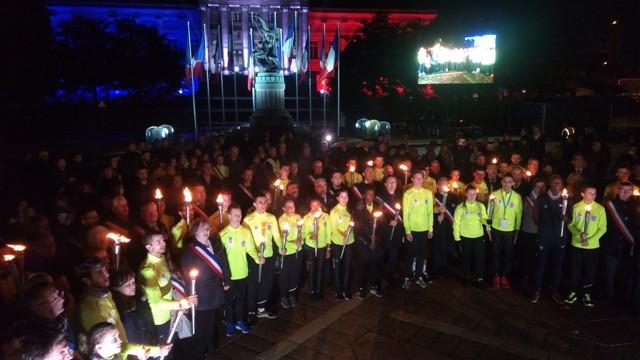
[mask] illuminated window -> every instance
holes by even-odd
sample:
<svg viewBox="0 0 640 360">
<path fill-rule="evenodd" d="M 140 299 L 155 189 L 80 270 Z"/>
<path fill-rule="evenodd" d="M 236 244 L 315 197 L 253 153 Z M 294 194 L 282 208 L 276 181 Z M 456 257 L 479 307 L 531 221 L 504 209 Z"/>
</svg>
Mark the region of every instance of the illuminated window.
<svg viewBox="0 0 640 360">
<path fill-rule="evenodd" d="M 317 41 L 311 41 L 310 44 L 310 57 L 313 59 L 318 59 L 319 50 L 318 52 L 319 45 L 319 42 Z"/>
</svg>

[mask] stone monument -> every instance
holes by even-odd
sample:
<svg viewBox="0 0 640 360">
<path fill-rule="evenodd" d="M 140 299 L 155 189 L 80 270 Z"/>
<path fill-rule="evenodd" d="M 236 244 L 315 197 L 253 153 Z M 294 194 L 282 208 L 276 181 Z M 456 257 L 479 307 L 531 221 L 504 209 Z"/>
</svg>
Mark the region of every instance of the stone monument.
<svg viewBox="0 0 640 360">
<path fill-rule="evenodd" d="M 270 26 L 267 22 L 258 15 L 252 16 L 252 24 L 261 36 L 258 42 L 253 48 L 253 57 L 257 72 L 254 81 L 254 112 L 251 117 L 251 123 L 252 127 L 290 127 L 293 118 L 285 108 L 284 98 L 285 94 L 285 85 L 283 71 L 279 64 L 277 53 L 280 40 L 279 29 Z"/>
</svg>

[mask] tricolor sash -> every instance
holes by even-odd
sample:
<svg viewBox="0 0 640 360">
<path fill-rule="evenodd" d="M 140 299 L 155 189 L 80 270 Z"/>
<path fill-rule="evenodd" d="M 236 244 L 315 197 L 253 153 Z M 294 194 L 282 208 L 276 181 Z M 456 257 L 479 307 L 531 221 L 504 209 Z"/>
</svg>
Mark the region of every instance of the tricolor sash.
<svg viewBox="0 0 640 360">
<path fill-rule="evenodd" d="M 190 247 L 195 253 L 216 275 L 221 281 L 223 278 L 223 272 L 222 268 L 214 254 L 208 249 L 202 246 L 198 245 L 191 244 Z"/>
<path fill-rule="evenodd" d="M 452 223 L 453 223 L 453 217 L 449 210 L 444 206 L 440 200 L 438 200 L 434 195 L 434 201 L 437 205 L 443 209 L 444 209 L 444 214 L 448 221 Z"/>
<path fill-rule="evenodd" d="M 252 200 L 255 200 L 253 194 L 245 187 L 241 184 L 238 184 L 238 185 L 243 192 Z"/>
<path fill-rule="evenodd" d="M 377 196 L 376 195 L 376 200 L 377 200 L 382 203 L 382 204 L 384 208 L 390 215 L 395 216 L 396 216 L 396 211 L 398 211 L 389 204 L 384 201 L 381 197 Z M 400 217 L 398 215 L 398 220 L 402 221 L 401 220 Z"/>
<path fill-rule="evenodd" d="M 359 190 L 354 184 L 351 188 L 355 195 L 358 199 L 363 199 L 363 196 Z"/>
<path fill-rule="evenodd" d="M 606 200 L 605 202 L 605 206 L 611 216 L 616 227 L 626 241 L 630 243 L 631 248 L 630 249 L 630 255 L 633 255 L 635 245 L 635 241 L 632 234 L 630 232 L 612 201 Z"/>
<path fill-rule="evenodd" d="M 217 167 L 218 166 L 214 166 L 213 168 L 215 171 L 218 177 L 222 180 L 224 180 L 226 178 Z"/>
<path fill-rule="evenodd" d="M 535 208 L 535 199 L 532 198 L 530 193 L 529 195 L 525 196 L 526 203 L 531 209 Z"/>
<path fill-rule="evenodd" d="M 185 288 L 185 284 L 183 280 L 172 274 L 171 277 L 171 285 L 174 291 L 175 291 L 179 294 L 185 299 L 188 295 Z"/>
</svg>

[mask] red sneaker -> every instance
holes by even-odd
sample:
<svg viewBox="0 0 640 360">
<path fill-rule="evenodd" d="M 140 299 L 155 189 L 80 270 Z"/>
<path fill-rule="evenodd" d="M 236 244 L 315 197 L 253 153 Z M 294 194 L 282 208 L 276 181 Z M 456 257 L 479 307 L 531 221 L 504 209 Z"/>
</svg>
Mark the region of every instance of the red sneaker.
<svg viewBox="0 0 640 360">
<path fill-rule="evenodd" d="M 506 289 L 512 288 L 511 287 L 510 282 L 506 276 L 502 276 L 500 279 L 500 282 L 501 288 Z"/>
<path fill-rule="evenodd" d="M 500 277 L 496 275 L 495 275 L 492 280 L 492 288 L 499 289 L 500 287 Z"/>
</svg>

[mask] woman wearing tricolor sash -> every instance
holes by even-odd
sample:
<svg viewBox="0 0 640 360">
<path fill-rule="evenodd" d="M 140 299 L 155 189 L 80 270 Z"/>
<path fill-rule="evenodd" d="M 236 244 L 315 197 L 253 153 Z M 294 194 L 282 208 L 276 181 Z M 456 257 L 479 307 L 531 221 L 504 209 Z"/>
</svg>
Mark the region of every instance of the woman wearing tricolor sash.
<svg viewBox="0 0 640 360">
<path fill-rule="evenodd" d="M 189 242 L 182 255 L 181 267 L 183 274 L 187 275 L 195 268 L 198 272 L 195 290 L 198 297 L 195 314 L 195 333 L 193 337 L 192 348 L 193 353 L 191 359 L 204 359 L 210 344 L 214 342 L 214 332 L 216 325 L 216 310 L 225 304 L 225 288 L 229 282 L 228 277 L 229 273 L 224 254 L 219 248 L 218 242 L 210 240 L 211 225 L 204 219 L 195 219 L 189 229 Z M 187 290 L 191 291 L 189 285 Z"/>
</svg>

